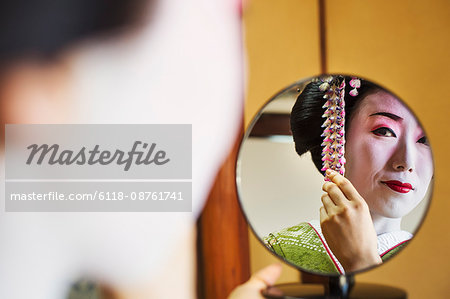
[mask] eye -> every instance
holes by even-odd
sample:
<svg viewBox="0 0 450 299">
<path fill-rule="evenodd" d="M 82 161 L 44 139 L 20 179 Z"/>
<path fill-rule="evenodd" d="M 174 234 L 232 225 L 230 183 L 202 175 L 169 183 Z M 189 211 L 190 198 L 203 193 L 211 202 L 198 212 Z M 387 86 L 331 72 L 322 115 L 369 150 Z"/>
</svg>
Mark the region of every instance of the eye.
<svg viewBox="0 0 450 299">
<path fill-rule="evenodd" d="M 390 128 L 384 127 L 379 127 L 371 132 L 378 136 L 391 137 L 397 137 L 395 133 Z"/>
<path fill-rule="evenodd" d="M 417 142 L 417 143 L 421 143 L 425 145 L 429 146 L 429 142 L 427 137 L 425 136 L 421 137 Z"/>
</svg>

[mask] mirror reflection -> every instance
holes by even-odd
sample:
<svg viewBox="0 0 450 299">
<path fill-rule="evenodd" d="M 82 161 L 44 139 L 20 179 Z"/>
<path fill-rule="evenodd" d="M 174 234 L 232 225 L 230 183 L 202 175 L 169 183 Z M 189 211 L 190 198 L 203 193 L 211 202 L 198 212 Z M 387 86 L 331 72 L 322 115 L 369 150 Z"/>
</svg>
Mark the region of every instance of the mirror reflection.
<svg viewBox="0 0 450 299">
<path fill-rule="evenodd" d="M 239 154 L 237 172 L 238 187 L 241 204 L 248 221 L 255 233 L 268 249 L 286 261 L 305 271 L 329 275 L 351 273 L 381 264 L 397 253 L 409 243 L 426 213 L 432 188 L 433 168 L 432 152 L 424 130 L 414 114 L 399 98 L 381 87 L 365 79 L 341 75 L 328 75 L 297 82 L 278 94 L 261 109 L 246 132 Z"/>
</svg>

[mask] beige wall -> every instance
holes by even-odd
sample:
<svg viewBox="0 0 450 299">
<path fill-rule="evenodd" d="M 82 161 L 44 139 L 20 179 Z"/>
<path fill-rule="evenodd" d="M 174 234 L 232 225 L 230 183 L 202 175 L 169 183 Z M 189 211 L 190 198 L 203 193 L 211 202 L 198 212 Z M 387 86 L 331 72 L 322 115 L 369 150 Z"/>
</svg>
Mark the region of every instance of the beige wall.
<svg viewBox="0 0 450 299">
<path fill-rule="evenodd" d="M 449 139 L 445 133 L 447 116 L 445 104 L 450 103 L 447 90 L 450 85 L 450 1 L 443 0 L 413 1 L 364 1 L 326 1 L 327 13 L 327 55 L 329 72 L 356 73 L 377 82 L 398 94 L 414 110 L 425 126 L 433 148 L 435 160 L 435 192 L 428 217 L 412 242 L 400 255 L 379 268 L 357 276 L 358 281 L 374 282 L 394 285 L 405 289 L 412 298 L 446 298 L 450 287 L 447 281 L 450 276 L 450 240 L 449 227 L 450 197 L 446 189 L 445 170 L 450 168 L 450 162 L 446 155 L 450 147 Z M 252 0 L 249 4 L 244 15 L 249 78 L 245 117 L 246 125 L 262 104 L 283 87 L 299 79 L 319 73 L 319 41 L 317 0 L 287 1 Z M 275 260 L 252 236 L 250 241 L 252 272 Z M 299 280 L 296 271 L 286 265 L 281 281 Z"/>
<path fill-rule="evenodd" d="M 298 79 L 319 74 L 319 35 L 317 17 L 317 0 L 284 0 L 280 1 L 266 0 L 250 1 L 244 14 L 245 42 L 247 53 L 248 86 L 246 100 L 245 119 L 247 124 L 260 107 L 264 103 L 277 92 Z"/>
</svg>

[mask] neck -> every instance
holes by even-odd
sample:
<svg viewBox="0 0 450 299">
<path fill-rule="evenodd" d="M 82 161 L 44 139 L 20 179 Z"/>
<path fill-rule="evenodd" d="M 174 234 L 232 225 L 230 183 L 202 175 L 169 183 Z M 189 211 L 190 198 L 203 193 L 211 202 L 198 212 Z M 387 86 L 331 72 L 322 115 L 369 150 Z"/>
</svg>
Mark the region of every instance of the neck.
<svg viewBox="0 0 450 299">
<path fill-rule="evenodd" d="M 400 224 L 401 222 L 401 218 L 388 218 L 377 214 L 371 213 L 371 215 L 375 230 L 377 234 L 378 235 L 379 235 L 383 233 L 401 230 Z"/>
</svg>

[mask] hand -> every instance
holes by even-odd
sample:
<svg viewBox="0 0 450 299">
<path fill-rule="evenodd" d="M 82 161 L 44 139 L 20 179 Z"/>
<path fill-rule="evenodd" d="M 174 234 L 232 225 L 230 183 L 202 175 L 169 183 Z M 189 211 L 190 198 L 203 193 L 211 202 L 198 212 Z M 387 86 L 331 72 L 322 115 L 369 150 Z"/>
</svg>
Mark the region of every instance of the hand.
<svg viewBox="0 0 450 299">
<path fill-rule="evenodd" d="M 229 296 L 228 299 L 265 299 L 260 293 L 269 286 L 272 286 L 281 274 L 281 264 L 272 264 L 253 274 L 251 278 L 245 283 L 235 288 Z"/>
<path fill-rule="evenodd" d="M 382 261 L 377 250 L 377 237 L 371 217 L 369 209 L 365 201 L 359 194 L 350 181 L 335 171 L 327 170 L 326 173 L 331 182 L 325 182 L 322 188 L 325 192 L 321 197 L 323 205 L 320 209 L 320 221 L 323 234 L 331 250 L 338 259 L 344 268 L 346 272 L 356 271 L 371 266 L 382 263 Z"/>
</svg>

